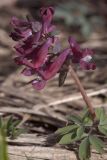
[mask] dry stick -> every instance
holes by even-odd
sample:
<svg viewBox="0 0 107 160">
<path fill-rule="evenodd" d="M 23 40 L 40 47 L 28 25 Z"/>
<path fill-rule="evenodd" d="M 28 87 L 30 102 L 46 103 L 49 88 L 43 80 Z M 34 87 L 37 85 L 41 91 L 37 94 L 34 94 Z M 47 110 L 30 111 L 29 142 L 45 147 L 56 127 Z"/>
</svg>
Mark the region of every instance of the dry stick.
<svg viewBox="0 0 107 160">
<path fill-rule="evenodd" d="M 95 116 L 95 112 L 93 107 L 84 89 L 84 88 L 81 83 L 76 73 L 72 67 L 73 66 L 70 66 L 70 70 L 72 77 L 75 81 L 75 82 L 77 85 L 82 95 L 84 100 L 88 107 L 90 113 L 91 113 L 93 119 L 94 121 Z"/>
</svg>

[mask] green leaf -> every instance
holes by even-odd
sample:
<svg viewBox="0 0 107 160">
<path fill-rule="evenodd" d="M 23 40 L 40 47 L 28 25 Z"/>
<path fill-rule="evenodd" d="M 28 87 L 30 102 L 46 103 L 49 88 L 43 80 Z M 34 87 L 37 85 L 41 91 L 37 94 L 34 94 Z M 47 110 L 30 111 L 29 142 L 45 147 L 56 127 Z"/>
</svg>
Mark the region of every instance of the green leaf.
<svg viewBox="0 0 107 160">
<path fill-rule="evenodd" d="M 20 124 L 21 120 L 16 120 L 13 122 L 13 126 L 16 127 Z"/>
<path fill-rule="evenodd" d="M 79 127 L 76 125 L 68 125 L 68 126 L 61 128 L 60 128 L 55 132 L 58 134 L 63 135 L 73 131 Z"/>
<path fill-rule="evenodd" d="M 103 125 L 107 125 L 107 115 L 101 115 L 100 119 L 100 123 L 98 124 Z"/>
<path fill-rule="evenodd" d="M 107 117 L 103 118 L 105 119 L 101 119 L 99 124 L 102 126 L 103 126 L 103 125 L 107 127 Z"/>
<path fill-rule="evenodd" d="M 77 124 L 81 125 L 82 123 L 82 118 L 80 116 L 76 115 L 72 115 L 68 117 L 68 120 L 72 121 Z"/>
<path fill-rule="evenodd" d="M 90 147 L 89 138 L 87 137 L 83 139 L 79 147 L 79 156 L 80 160 L 85 160 L 89 158 L 90 156 Z"/>
<path fill-rule="evenodd" d="M 64 83 L 67 76 L 68 70 L 64 70 L 66 71 L 61 71 L 59 74 L 59 86 L 62 86 Z"/>
<path fill-rule="evenodd" d="M 88 109 L 86 108 L 85 107 L 82 111 L 80 117 L 81 115 L 82 120 L 82 124 L 85 126 L 92 126 L 93 122 L 92 123 L 92 118 L 91 117 Z"/>
<path fill-rule="evenodd" d="M 73 133 L 69 133 L 63 136 L 59 142 L 59 144 L 64 144 L 62 145 L 69 144 L 70 144 L 76 141 L 77 140 L 78 140 L 76 136 L 75 132 Z"/>
<path fill-rule="evenodd" d="M 104 117 L 105 113 L 104 108 L 97 108 L 95 109 L 96 117 L 99 121 L 101 117 L 102 114 Z"/>
<path fill-rule="evenodd" d="M 107 125 L 107 119 L 106 115 L 101 115 L 100 122 L 99 124 L 102 125 Z"/>
<path fill-rule="evenodd" d="M 11 129 L 12 124 L 13 120 L 13 119 L 12 115 L 8 120 L 6 126 L 7 132 L 7 136 L 8 136 Z"/>
<path fill-rule="evenodd" d="M 2 129 L 0 126 L 0 160 L 8 160 L 7 146 L 6 141 L 5 135 L 5 131 L 3 130 L 5 130 L 2 126 Z"/>
<path fill-rule="evenodd" d="M 84 132 L 84 128 L 85 127 L 81 126 L 77 129 L 77 137 L 80 139 L 82 136 Z"/>
<path fill-rule="evenodd" d="M 16 139 L 20 134 L 25 133 L 25 129 L 20 129 L 22 128 L 18 129 L 14 129 L 13 133 L 11 134 L 10 139 Z"/>
<path fill-rule="evenodd" d="M 100 132 L 107 136 L 107 128 L 104 128 L 104 126 L 100 126 L 99 124 L 98 128 Z"/>
<path fill-rule="evenodd" d="M 102 127 L 106 130 L 107 130 L 107 124 L 103 125 L 99 125 L 101 124 L 98 125 Z"/>
<path fill-rule="evenodd" d="M 92 119 L 91 119 L 88 117 L 87 116 L 84 120 L 83 125 L 86 126 L 92 126 L 93 124 Z"/>
<path fill-rule="evenodd" d="M 83 122 L 85 119 L 86 118 L 89 116 L 89 111 L 86 107 L 81 113 L 81 117 Z"/>
<path fill-rule="evenodd" d="M 0 115 L 0 129 L 2 126 L 2 117 Z"/>
<path fill-rule="evenodd" d="M 97 151 L 100 153 L 103 153 L 104 150 L 103 149 L 105 146 L 103 142 L 100 138 L 96 137 L 97 136 L 90 135 L 89 138 L 91 144 L 96 150 Z"/>
</svg>

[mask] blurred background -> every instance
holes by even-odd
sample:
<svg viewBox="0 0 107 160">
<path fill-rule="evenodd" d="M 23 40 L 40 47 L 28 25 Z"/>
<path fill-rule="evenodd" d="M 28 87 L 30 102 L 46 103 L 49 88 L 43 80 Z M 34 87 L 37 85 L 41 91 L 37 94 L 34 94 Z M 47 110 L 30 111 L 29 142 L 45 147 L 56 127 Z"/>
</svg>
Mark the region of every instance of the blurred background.
<svg viewBox="0 0 107 160">
<path fill-rule="evenodd" d="M 9 36 L 11 29 L 10 22 L 12 15 L 21 18 L 25 18 L 28 14 L 39 20 L 39 8 L 43 6 L 50 6 L 50 5 L 55 7 L 55 14 L 53 22 L 57 25 L 58 30 L 61 30 L 62 46 L 63 47 L 67 45 L 67 39 L 69 35 L 73 35 L 81 45 L 82 48 L 86 47 L 91 48 L 95 51 L 94 60 L 96 62 L 97 68 L 95 71 L 84 71 L 79 68 L 75 68 L 77 73 L 83 84 L 89 96 L 94 107 L 107 107 L 107 42 L 107 0 L 50 0 L 4 0 L 0 2 L 0 114 L 5 117 L 10 115 L 14 115 L 14 118 L 22 120 L 22 125 L 29 130 L 28 133 L 42 135 L 42 136 L 53 132 L 59 127 L 63 126 L 66 122 L 66 116 L 73 112 L 79 113 L 82 108 L 86 106 L 79 93 L 78 89 L 75 84 L 70 74 L 68 76 L 63 87 L 58 87 L 58 78 L 57 76 L 47 84 L 47 87 L 43 90 L 39 92 L 35 90 L 29 85 L 25 85 L 29 78 L 25 77 L 20 74 L 21 68 L 16 65 L 11 57 L 14 57 L 14 51 L 13 47 L 15 43 L 11 39 Z"/>
</svg>

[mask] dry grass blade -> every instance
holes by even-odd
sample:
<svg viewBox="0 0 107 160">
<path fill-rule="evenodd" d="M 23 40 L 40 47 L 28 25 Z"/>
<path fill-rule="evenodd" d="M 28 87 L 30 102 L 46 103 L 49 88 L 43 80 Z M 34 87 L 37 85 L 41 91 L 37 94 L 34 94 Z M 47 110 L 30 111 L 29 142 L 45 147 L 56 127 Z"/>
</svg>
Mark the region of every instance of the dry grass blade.
<svg viewBox="0 0 107 160">
<path fill-rule="evenodd" d="M 57 105 L 64 103 L 65 103 L 78 100 L 82 99 L 82 96 L 80 95 L 75 94 L 77 95 L 73 96 L 68 97 L 67 95 L 67 97 L 60 100 L 49 103 L 48 106 Z M 96 91 L 90 92 L 92 93 L 87 93 L 87 94 L 89 97 L 96 96 L 100 94 L 103 94 L 107 92 L 107 88 L 104 88 Z"/>
</svg>

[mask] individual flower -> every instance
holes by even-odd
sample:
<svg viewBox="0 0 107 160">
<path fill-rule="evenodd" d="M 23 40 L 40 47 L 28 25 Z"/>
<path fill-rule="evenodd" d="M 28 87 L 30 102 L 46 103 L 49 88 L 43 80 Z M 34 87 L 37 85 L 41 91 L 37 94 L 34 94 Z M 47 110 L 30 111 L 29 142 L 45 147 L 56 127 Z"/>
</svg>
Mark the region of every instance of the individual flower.
<svg viewBox="0 0 107 160">
<path fill-rule="evenodd" d="M 54 58 L 54 61 L 46 66 L 46 68 L 42 71 L 40 73 L 42 76 L 44 80 L 48 80 L 55 76 L 57 72 L 61 69 L 61 67 L 66 60 L 67 57 L 70 53 L 70 49 L 68 48 L 66 49 L 64 49 L 64 52 L 63 50 L 55 60 Z"/>
<path fill-rule="evenodd" d="M 43 65 L 47 58 L 48 53 L 49 49 L 49 48 L 52 44 L 52 38 L 48 38 L 46 42 L 41 46 L 43 47 L 39 47 L 41 48 L 37 51 L 37 54 L 36 52 L 32 62 L 34 64 L 34 68 L 36 69 Z"/>
<path fill-rule="evenodd" d="M 76 41 L 71 35 L 68 40 L 71 48 L 72 54 L 72 63 L 76 63 L 79 64 L 82 69 L 90 70 L 91 68 L 93 71 L 96 67 L 96 66 L 92 61 L 91 63 L 92 57 L 93 53 L 94 55 L 93 51 L 87 48 L 85 49 L 81 49 L 79 45 Z"/>
<path fill-rule="evenodd" d="M 55 26 L 51 24 L 53 18 L 54 12 L 54 8 L 52 7 L 43 7 L 40 9 L 40 13 L 42 18 L 42 34 L 46 34 L 53 31 L 55 28 Z"/>
<path fill-rule="evenodd" d="M 37 79 L 32 81 L 32 85 L 36 90 L 40 90 L 44 88 L 46 84 L 46 81 L 42 79 Z"/>
<path fill-rule="evenodd" d="M 66 49 L 65 49 L 59 54 L 57 58 L 54 59 L 54 61 L 47 64 L 46 67 L 42 67 L 41 69 L 37 70 L 38 76 L 39 78 L 36 79 L 32 81 L 32 83 L 33 87 L 37 89 L 38 90 L 40 90 L 44 88 L 46 84 L 46 82 L 55 76 L 60 70 L 63 64 L 66 60 L 67 57 L 70 53 L 70 49 L 68 48 Z"/>
<path fill-rule="evenodd" d="M 41 28 L 42 27 L 40 23 L 36 21 L 32 21 L 25 19 L 27 20 L 21 20 L 15 17 L 12 17 L 10 24 L 12 25 L 13 29 L 13 30 L 10 35 L 10 36 L 13 40 L 18 41 L 22 39 L 26 39 L 34 33 L 39 32 Z"/>
<path fill-rule="evenodd" d="M 20 64 L 25 65 L 34 69 L 37 69 L 42 66 L 45 62 L 47 60 L 49 47 L 52 45 L 52 40 L 53 42 L 52 38 L 48 38 L 41 46 L 37 48 L 32 50 L 30 54 L 25 54 L 27 53 L 22 49 L 22 48 L 20 49 L 19 49 L 21 52 L 21 49 L 24 51 L 22 51 L 22 54 L 18 55 L 20 56 L 15 57 L 15 60 L 17 64 Z"/>
<path fill-rule="evenodd" d="M 50 24 L 53 18 L 54 12 L 54 8 L 52 7 L 43 7 L 40 9 L 40 13 L 43 21 L 49 24 Z"/>
</svg>

